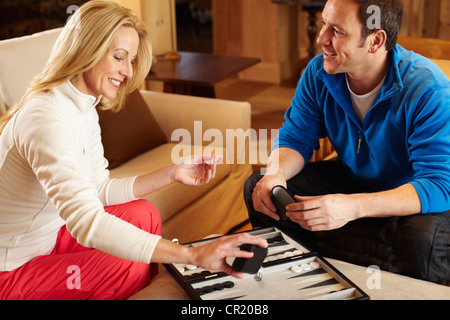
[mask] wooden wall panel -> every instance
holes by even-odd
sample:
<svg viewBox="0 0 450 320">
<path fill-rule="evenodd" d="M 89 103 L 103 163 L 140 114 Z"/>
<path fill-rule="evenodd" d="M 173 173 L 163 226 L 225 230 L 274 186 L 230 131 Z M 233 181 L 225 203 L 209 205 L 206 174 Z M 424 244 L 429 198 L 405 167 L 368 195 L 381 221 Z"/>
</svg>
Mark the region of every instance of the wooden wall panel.
<svg viewBox="0 0 450 320">
<path fill-rule="evenodd" d="M 241 0 L 230 0 L 226 1 L 220 0 L 213 0 L 213 19 L 214 41 L 214 53 L 221 54 L 225 54 L 241 56 L 243 43 L 242 34 L 242 11 Z"/>
<path fill-rule="evenodd" d="M 439 24 L 440 24 L 438 36 L 439 39 L 450 40 L 450 1 L 446 0 L 441 0 L 440 7 L 440 15 Z"/>
<path fill-rule="evenodd" d="M 404 11 L 403 24 L 400 33 L 401 36 L 432 38 L 436 38 L 446 40 L 450 40 L 450 1 L 446 0 L 404 0 Z"/>
<path fill-rule="evenodd" d="M 240 77 L 244 79 L 278 83 L 283 78 L 287 78 L 286 74 L 292 71 L 291 50 L 292 24 L 290 20 L 290 12 L 286 6 L 279 6 L 268 0 L 213 0 L 213 31 L 214 53 L 257 57 L 261 59 L 261 63 L 241 73 Z"/>
<path fill-rule="evenodd" d="M 173 49 L 176 49 L 176 32 L 171 32 L 176 29 L 175 10 L 171 13 L 170 5 L 171 5 L 175 8 L 175 0 L 167 0 L 163 1 L 159 0 L 111 0 L 133 10 L 146 24 L 149 30 L 152 40 L 153 51 L 154 55 L 161 55 L 169 52 Z"/>
</svg>

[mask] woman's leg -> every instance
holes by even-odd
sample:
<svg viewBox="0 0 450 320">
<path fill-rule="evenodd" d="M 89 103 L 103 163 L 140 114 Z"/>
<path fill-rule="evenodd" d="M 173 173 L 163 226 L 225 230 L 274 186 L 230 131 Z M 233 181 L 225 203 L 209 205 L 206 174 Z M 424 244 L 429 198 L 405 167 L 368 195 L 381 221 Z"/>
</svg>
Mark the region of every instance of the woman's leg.
<svg viewBox="0 0 450 320">
<path fill-rule="evenodd" d="M 54 300 L 67 299 L 94 299 L 98 300 L 111 299 L 125 299 L 132 295 L 148 284 L 155 268 L 151 268 L 148 264 L 132 262 L 115 257 L 95 249 L 86 248 L 80 245 L 71 236 L 65 227 L 62 227 L 58 235 L 58 240 L 54 250 L 50 255 L 38 257 L 19 268 L 10 272 L 0 272 L 0 299 L 22 299 L 35 300 L 50 299 Z M 139 200 L 130 203 L 104 208 L 107 212 L 127 221 L 144 230 L 154 234 L 161 234 L 161 222 L 158 210 L 154 205 L 144 200 Z"/>
</svg>

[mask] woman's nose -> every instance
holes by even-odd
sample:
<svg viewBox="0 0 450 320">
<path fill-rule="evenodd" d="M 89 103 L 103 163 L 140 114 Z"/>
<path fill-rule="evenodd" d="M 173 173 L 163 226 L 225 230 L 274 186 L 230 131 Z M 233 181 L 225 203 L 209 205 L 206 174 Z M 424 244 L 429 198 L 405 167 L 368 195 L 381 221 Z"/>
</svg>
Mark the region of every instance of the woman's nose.
<svg viewBox="0 0 450 320">
<path fill-rule="evenodd" d="M 131 62 L 126 62 L 128 63 L 125 63 L 121 71 L 122 75 L 129 79 L 133 77 L 133 66 Z"/>
</svg>

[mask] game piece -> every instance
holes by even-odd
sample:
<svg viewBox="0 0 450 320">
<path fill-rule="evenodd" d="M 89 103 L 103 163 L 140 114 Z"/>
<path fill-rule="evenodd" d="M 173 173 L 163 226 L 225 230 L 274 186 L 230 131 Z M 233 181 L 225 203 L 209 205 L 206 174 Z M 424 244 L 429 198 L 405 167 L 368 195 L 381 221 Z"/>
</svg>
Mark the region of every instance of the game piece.
<svg viewBox="0 0 450 320">
<path fill-rule="evenodd" d="M 186 270 L 185 269 L 183 266 L 179 265 L 177 265 L 176 268 L 180 273 L 182 273 Z"/>
<path fill-rule="evenodd" d="M 255 281 L 261 281 L 263 277 L 263 275 L 259 270 L 254 277 Z"/>
<path fill-rule="evenodd" d="M 262 265 L 265 258 L 267 256 L 268 250 L 267 248 L 262 248 L 256 245 L 249 244 L 245 244 L 240 246 L 241 250 L 252 252 L 254 254 L 252 258 L 236 258 L 234 261 L 232 266 L 235 271 L 253 274 L 257 273 Z"/>
<path fill-rule="evenodd" d="M 276 211 L 282 221 L 286 221 L 288 218 L 286 215 L 286 206 L 290 204 L 295 203 L 295 201 L 285 188 L 282 186 L 276 186 L 272 189 L 271 194 L 271 199 L 274 204 L 276 208 Z"/>
<path fill-rule="evenodd" d="M 227 281 L 223 283 L 224 287 L 227 288 L 233 288 L 235 284 L 233 284 L 235 283 L 231 281 Z"/>
<path fill-rule="evenodd" d="M 301 267 L 302 269 L 307 271 L 310 270 L 311 270 L 311 266 L 308 264 L 302 264 Z"/>
<path fill-rule="evenodd" d="M 197 268 L 197 266 L 193 265 L 186 265 L 186 267 L 185 265 L 186 269 L 191 270 L 193 270 Z"/>
<path fill-rule="evenodd" d="M 289 269 L 295 273 L 299 273 L 303 271 L 302 267 L 297 265 L 295 265 L 293 266 Z"/>
</svg>

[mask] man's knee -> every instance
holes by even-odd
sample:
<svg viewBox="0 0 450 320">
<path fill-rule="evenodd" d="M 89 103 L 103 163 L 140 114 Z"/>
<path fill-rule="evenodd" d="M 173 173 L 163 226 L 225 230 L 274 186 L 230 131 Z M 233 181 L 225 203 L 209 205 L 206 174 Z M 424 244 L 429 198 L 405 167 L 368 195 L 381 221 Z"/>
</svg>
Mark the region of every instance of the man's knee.
<svg viewBox="0 0 450 320">
<path fill-rule="evenodd" d="M 253 200 L 252 195 L 257 183 L 262 177 L 262 176 L 259 172 L 255 172 L 250 176 L 247 179 L 244 185 L 244 199 L 249 213 L 250 213 L 254 210 L 253 207 Z"/>
<path fill-rule="evenodd" d="M 443 284 L 450 284 L 450 232 L 449 213 L 438 213 L 440 214 L 417 215 L 393 219 L 394 227 L 391 226 L 391 233 L 389 238 L 391 251 L 389 259 L 390 271 L 407 275 L 425 280 Z"/>
<path fill-rule="evenodd" d="M 258 182 L 262 177 L 262 175 L 258 172 L 256 172 L 254 173 L 248 177 L 244 185 L 244 196 L 247 197 L 247 195 L 251 195 Z"/>
</svg>

